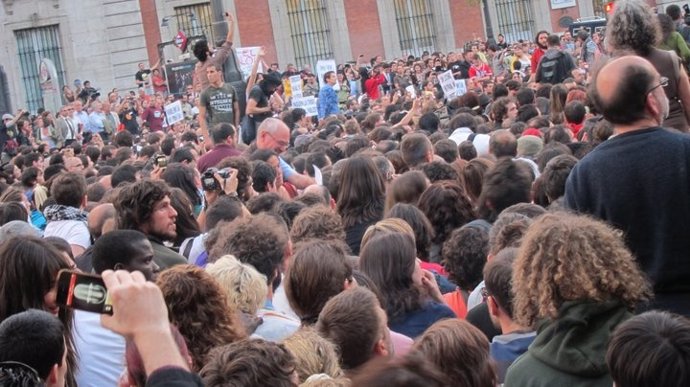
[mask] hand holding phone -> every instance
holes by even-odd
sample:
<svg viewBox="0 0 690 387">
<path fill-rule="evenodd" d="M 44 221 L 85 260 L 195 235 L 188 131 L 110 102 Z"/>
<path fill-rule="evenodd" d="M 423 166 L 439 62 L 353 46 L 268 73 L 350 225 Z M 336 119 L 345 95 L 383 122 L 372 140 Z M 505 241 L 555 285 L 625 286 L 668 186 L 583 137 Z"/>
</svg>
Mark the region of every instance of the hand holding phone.
<svg viewBox="0 0 690 387">
<path fill-rule="evenodd" d="M 112 314 L 112 306 L 109 301 L 108 294 L 104 281 L 100 276 L 64 269 L 58 273 L 56 303 L 61 306 L 95 313 L 108 314 Z"/>
</svg>

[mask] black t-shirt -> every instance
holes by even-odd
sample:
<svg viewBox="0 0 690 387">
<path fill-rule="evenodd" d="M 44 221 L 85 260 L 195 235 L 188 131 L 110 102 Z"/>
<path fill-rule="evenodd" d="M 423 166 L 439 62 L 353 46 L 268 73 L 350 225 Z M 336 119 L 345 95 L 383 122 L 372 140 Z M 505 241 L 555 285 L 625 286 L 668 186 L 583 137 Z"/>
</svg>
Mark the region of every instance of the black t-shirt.
<svg viewBox="0 0 690 387">
<path fill-rule="evenodd" d="M 461 64 L 465 61 L 454 61 L 456 62 L 451 62 L 448 66 L 451 71 L 453 74 L 455 79 L 463 79 L 468 78 L 468 76 L 467 69 Z"/>
<path fill-rule="evenodd" d="M 144 75 L 146 75 L 146 80 L 148 81 L 151 70 L 147 69 L 145 70 L 139 70 L 135 75 L 135 77 L 136 81 L 143 82 L 145 79 Z"/>
<path fill-rule="evenodd" d="M 268 97 L 264 93 L 259 85 L 255 85 L 251 90 L 249 95 L 249 99 L 254 99 L 257 103 L 257 107 L 262 108 L 268 107 L 269 101 Z M 253 118 L 255 122 L 262 122 L 263 120 L 272 116 L 272 112 L 267 112 L 263 113 L 253 114 Z"/>
<path fill-rule="evenodd" d="M 130 108 L 120 113 L 120 121 L 130 133 L 135 134 L 139 134 L 139 126 L 136 119 L 138 115 L 136 109 Z"/>
</svg>

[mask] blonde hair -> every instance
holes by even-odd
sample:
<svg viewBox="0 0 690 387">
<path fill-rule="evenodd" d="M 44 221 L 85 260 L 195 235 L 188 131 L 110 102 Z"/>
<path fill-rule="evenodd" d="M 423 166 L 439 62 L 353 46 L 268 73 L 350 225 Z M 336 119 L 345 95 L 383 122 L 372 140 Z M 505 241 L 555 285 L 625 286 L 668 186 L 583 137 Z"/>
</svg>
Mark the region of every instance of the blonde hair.
<svg viewBox="0 0 690 387">
<path fill-rule="evenodd" d="M 413 239 L 416 237 L 412 228 L 405 220 L 398 218 L 387 218 L 380 221 L 373 225 L 368 227 L 363 236 L 360 245 L 360 251 L 369 241 L 369 240 L 378 235 L 392 233 L 398 233 L 410 235 Z"/>
<path fill-rule="evenodd" d="M 331 377 L 335 378 L 342 375 L 342 371 L 339 364 L 339 359 L 336 347 L 333 343 L 322 337 L 312 328 L 302 328 L 286 339 L 282 343 L 294 356 L 296 365 L 295 369 L 299 375 L 300 383 L 304 382 L 311 376 L 317 374 L 325 374 Z"/>
<path fill-rule="evenodd" d="M 514 265 L 513 282 L 515 319 L 524 326 L 533 326 L 539 320 L 544 318 L 557 319 L 559 314 L 559 309 L 565 301 L 585 300 L 599 302 L 618 300 L 632 310 L 638 302 L 648 298 L 651 294 L 650 286 L 624 242 L 619 232 L 603 222 L 592 218 L 565 213 L 555 213 L 541 216 L 530 226 L 524 236 Z"/>
<path fill-rule="evenodd" d="M 265 301 L 268 291 L 266 277 L 258 272 L 254 267 L 248 264 L 241 263 L 233 255 L 226 255 L 214 262 L 207 265 L 206 270 L 219 284 L 227 293 L 227 303 L 231 310 L 238 310 L 251 315 L 255 315 L 260 307 Z"/>
</svg>

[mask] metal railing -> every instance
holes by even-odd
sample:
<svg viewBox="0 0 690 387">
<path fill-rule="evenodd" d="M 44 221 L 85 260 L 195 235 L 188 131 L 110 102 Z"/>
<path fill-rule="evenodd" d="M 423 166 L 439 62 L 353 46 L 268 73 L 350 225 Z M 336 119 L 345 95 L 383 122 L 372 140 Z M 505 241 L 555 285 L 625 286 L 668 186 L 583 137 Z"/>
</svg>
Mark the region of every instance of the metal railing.
<svg viewBox="0 0 690 387">
<path fill-rule="evenodd" d="M 326 0 L 287 0 L 287 13 L 290 29 L 290 34 L 294 49 L 296 65 L 299 67 L 309 63 L 314 71 L 314 66 L 318 60 L 325 59 L 330 59 L 334 57 L 330 25 L 328 17 Z"/>
<path fill-rule="evenodd" d="M 413 55 L 419 58 L 424 51 L 434 52 L 436 37 L 434 30 L 434 18 L 427 0 L 395 0 L 394 4 L 396 23 L 400 41 L 400 48 L 404 55 Z"/>
<path fill-rule="evenodd" d="M 204 35 L 209 43 L 213 46 L 216 42 L 216 36 L 214 35 L 213 24 L 213 19 L 210 2 L 196 4 L 177 7 L 175 7 L 175 17 L 177 24 L 177 28 L 182 31 L 188 36 L 197 36 Z M 175 35 L 176 31 L 172 34 Z"/>
<path fill-rule="evenodd" d="M 44 105 L 42 93 L 39 80 L 39 65 L 42 58 L 48 58 L 54 62 L 57 72 L 58 77 L 57 82 L 60 88 L 60 93 L 64 83 L 65 73 L 62 61 L 62 49 L 60 45 L 59 25 L 50 25 L 41 27 L 18 30 L 14 31 L 17 43 L 21 74 L 21 78 L 24 90 L 26 94 L 26 101 L 28 110 L 34 113 Z"/>
<path fill-rule="evenodd" d="M 530 41 L 534 39 L 534 21 L 532 3 L 530 0 L 496 0 L 495 5 L 497 16 L 497 31 L 505 36 L 507 42 L 511 43 L 519 40 Z"/>
</svg>

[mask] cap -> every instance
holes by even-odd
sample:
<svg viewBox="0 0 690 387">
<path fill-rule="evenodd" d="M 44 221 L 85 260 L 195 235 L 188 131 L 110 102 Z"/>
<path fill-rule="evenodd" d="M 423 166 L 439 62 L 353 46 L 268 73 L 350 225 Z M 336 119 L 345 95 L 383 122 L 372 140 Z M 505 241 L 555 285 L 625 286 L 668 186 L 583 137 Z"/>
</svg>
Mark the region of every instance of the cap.
<svg viewBox="0 0 690 387">
<path fill-rule="evenodd" d="M 535 157 L 543 148 L 543 142 L 541 138 L 531 135 L 524 136 L 524 135 L 517 140 L 517 152 L 518 156 Z"/>
<path fill-rule="evenodd" d="M 3 114 L 2 118 L 3 122 L 5 120 L 12 120 L 14 118 L 11 114 L 6 113 L 4 114 Z"/>
<path fill-rule="evenodd" d="M 535 128 L 528 128 L 522 132 L 522 136 L 535 136 L 541 138 L 543 135 L 541 131 L 539 129 Z"/>
</svg>

